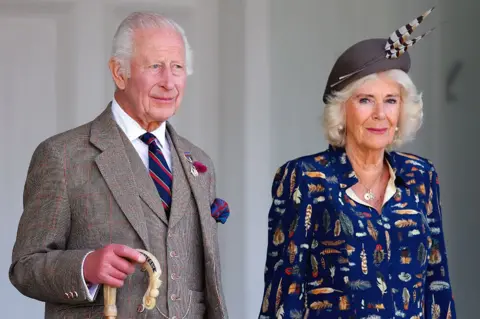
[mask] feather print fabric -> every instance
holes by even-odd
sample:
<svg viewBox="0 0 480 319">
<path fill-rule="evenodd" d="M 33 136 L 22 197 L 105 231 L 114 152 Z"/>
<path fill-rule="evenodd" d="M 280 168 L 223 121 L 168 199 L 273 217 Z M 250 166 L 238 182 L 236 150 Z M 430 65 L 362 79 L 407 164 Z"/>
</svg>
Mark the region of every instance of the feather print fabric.
<svg viewBox="0 0 480 319">
<path fill-rule="evenodd" d="M 278 169 L 272 185 L 273 202 L 269 214 L 269 239 L 265 273 L 265 290 L 259 318 L 293 318 L 297 319 L 312 318 L 332 319 L 409 318 L 444 319 L 457 317 L 449 277 L 443 232 L 438 179 L 433 165 L 427 160 L 414 155 L 396 152 L 386 153 L 386 157 L 395 174 L 396 193 L 385 203 L 381 215 L 374 209 L 350 198 L 346 191 L 358 181 L 346 156 L 344 149 L 330 146 L 328 151 L 290 161 Z"/>
</svg>

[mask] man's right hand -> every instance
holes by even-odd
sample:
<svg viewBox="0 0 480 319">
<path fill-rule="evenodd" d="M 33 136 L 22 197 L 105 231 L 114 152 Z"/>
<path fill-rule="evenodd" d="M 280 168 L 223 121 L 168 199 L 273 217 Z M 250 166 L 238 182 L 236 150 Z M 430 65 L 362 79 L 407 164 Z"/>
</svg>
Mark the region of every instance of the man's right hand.
<svg viewBox="0 0 480 319">
<path fill-rule="evenodd" d="M 118 288 L 122 287 L 127 276 L 131 274 L 135 271 L 135 265 L 138 263 L 142 263 L 146 260 L 145 256 L 136 250 L 127 246 L 116 244 L 110 244 L 89 254 L 88 255 L 85 260 L 83 269 L 85 281 L 92 284 L 105 284 L 112 287 Z"/>
</svg>

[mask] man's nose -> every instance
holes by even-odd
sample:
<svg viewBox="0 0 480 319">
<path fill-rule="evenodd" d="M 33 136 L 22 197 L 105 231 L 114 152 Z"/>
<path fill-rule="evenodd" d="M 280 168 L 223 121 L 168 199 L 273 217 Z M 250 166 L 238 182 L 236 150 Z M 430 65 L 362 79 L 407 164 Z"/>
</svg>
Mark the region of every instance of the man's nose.
<svg viewBox="0 0 480 319">
<path fill-rule="evenodd" d="M 169 90 L 173 89 L 174 87 L 173 75 L 171 70 L 167 68 L 166 68 L 162 71 L 161 75 L 161 79 L 160 77 L 158 85 L 161 86 L 166 89 Z"/>
</svg>

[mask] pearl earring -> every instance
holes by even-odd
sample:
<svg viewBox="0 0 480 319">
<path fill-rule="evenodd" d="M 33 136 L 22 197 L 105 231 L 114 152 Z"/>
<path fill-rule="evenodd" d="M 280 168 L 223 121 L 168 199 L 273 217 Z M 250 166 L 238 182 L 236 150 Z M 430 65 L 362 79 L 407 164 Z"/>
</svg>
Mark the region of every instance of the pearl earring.
<svg viewBox="0 0 480 319">
<path fill-rule="evenodd" d="M 397 127 L 396 126 L 395 131 L 398 132 L 399 128 Z"/>
<path fill-rule="evenodd" d="M 343 125 L 339 125 L 338 128 L 339 131 L 343 131 Z"/>
</svg>

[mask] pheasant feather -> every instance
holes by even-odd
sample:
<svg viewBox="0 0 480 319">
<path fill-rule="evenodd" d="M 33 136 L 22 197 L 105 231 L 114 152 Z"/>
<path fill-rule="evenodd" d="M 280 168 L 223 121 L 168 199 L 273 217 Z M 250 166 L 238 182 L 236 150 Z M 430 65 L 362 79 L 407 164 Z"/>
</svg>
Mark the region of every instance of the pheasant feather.
<svg viewBox="0 0 480 319">
<path fill-rule="evenodd" d="M 434 30 L 433 28 L 429 30 L 423 34 L 411 40 L 410 37 L 413 32 L 424 20 L 434 9 L 436 7 L 432 7 L 423 14 L 413 20 L 409 23 L 401 27 L 393 32 L 387 40 L 387 42 L 385 46 L 386 58 L 390 59 L 393 58 L 397 58 L 407 51 L 411 47 L 420 40 Z"/>
</svg>

